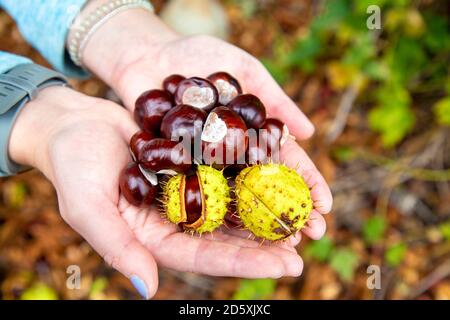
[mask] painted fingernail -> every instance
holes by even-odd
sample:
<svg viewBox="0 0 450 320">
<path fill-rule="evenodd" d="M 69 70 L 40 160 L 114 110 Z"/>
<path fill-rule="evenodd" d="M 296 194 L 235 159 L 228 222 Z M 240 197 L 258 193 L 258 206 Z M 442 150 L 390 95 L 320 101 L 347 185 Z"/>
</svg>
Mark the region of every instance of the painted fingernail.
<svg viewBox="0 0 450 320">
<path fill-rule="evenodd" d="M 130 280 L 133 285 L 138 292 L 144 299 L 148 299 L 148 293 L 147 288 L 145 283 L 142 279 L 135 275 L 130 276 Z"/>
</svg>

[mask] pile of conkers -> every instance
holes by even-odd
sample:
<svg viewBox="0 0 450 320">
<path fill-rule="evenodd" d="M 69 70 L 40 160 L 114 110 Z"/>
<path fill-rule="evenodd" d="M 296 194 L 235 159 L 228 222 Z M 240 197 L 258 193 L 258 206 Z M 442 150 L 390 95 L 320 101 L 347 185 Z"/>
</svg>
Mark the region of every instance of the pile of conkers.
<svg viewBox="0 0 450 320">
<path fill-rule="evenodd" d="M 266 109 L 259 98 L 251 94 L 244 94 L 238 81 L 227 72 L 216 72 L 205 79 L 198 77 L 186 78 L 180 75 L 172 75 L 163 80 L 163 88 L 146 91 L 136 100 L 134 117 L 141 130 L 131 137 L 129 145 L 133 161 L 121 173 L 119 181 L 121 192 L 130 204 L 137 206 L 149 206 L 158 198 L 162 201 L 163 212 L 169 220 L 177 224 L 183 229 L 200 233 L 212 231 L 222 224 L 227 216 L 238 225 L 244 225 L 257 236 L 272 240 L 283 239 L 301 228 L 313 209 L 309 190 L 301 177 L 293 170 L 277 164 L 279 149 L 289 135 L 286 125 L 278 119 L 267 118 Z M 282 206 L 284 212 L 279 212 L 279 201 L 288 203 L 288 207 Z M 277 183 L 271 180 L 270 175 L 277 179 Z M 245 221 L 238 220 L 245 215 Z M 273 199 L 265 199 L 270 194 Z"/>
</svg>

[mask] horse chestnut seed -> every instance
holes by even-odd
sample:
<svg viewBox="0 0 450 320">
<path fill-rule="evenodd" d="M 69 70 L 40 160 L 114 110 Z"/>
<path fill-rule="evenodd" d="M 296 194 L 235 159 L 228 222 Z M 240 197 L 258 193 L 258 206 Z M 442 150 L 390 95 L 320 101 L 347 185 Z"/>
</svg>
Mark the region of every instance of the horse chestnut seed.
<svg viewBox="0 0 450 320">
<path fill-rule="evenodd" d="M 194 107 L 189 105 L 178 105 L 167 112 L 162 121 L 160 130 L 163 138 L 174 140 L 178 140 L 179 137 L 184 137 L 189 136 L 192 143 L 195 137 L 200 135 L 202 131 L 203 125 L 206 121 L 207 115 L 206 111 Z"/>
<path fill-rule="evenodd" d="M 187 172 L 191 167 L 191 158 L 189 153 L 185 149 L 182 144 L 171 140 L 159 138 L 155 138 L 146 143 L 140 153 L 138 160 L 144 169 L 153 171 L 157 173 L 162 170 L 171 170 L 180 173 Z"/>
<path fill-rule="evenodd" d="M 218 98 L 218 92 L 216 88 L 212 83 L 205 79 L 197 77 L 194 77 L 183 80 L 179 83 L 174 95 L 176 104 L 187 104 L 206 111 L 210 111 L 217 104 Z"/>
<path fill-rule="evenodd" d="M 236 187 L 235 192 L 237 199 L 237 212 L 245 227 L 258 237 L 270 240 L 280 240 L 294 234 L 304 226 L 313 208 L 310 191 L 307 185 L 301 176 L 294 170 L 280 164 L 267 164 L 263 165 L 255 165 L 242 170 L 236 180 Z"/>
<path fill-rule="evenodd" d="M 205 123 L 201 138 L 202 142 L 203 160 L 208 164 L 215 164 L 220 166 L 237 163 L 237 160 L 242 158 L 245 154 L 248 145 L 247 128 L 244 122 L 240 116 L 226 107 L 221 106 L 216 108 L 211 111 Z"/>
<path fill-rule="evenodd" d="M 237 96 L 242 93 L 241 87 L 238 81 L 233 77 L 229 74 L 225 72 L 216 72 L 207 77 L 207 78 L 217 89 L 219 95 L 218 102 L 222 105 L 226 105 Z"/>
<path fill-rule="evenodd" d="M 137 164 L 131 163 L 124 168 L 120 174 L 119 181 L 119 185 L 121 192 L 126 199 L 129 203 L 135 206 L 148 206 L 152 204 L 158 192 L 158 185 L 152 185 L 144 176 L 141 172 Z"/>
<path fill-rule="evenodd" d="M 173 98 L 171 94 L 165 91 L 161 90 L 150 90 L 143 93 L 136 101 L 135 105 L 134 116 L 135 120 L 142 130 L 150 132 L 158 132 L 160 127 L 163 116 L 173 107 Z"/>
<path fill-rule="evenodd" d="M 259 129 L 263 124 L 266 119 L 266 111 L 265 107 L 259 98 L 251 94 L 245 94 L 237 96 L 226 106 L 235 112 L 242 117 L 246 124 L 250 128 Z"/>
<path fill-rule="evenodd" d="M 278 119 L 270 118 L 266 120 L 261 128 L 255 131 L 250 130 L 248 131 L 249 141 L 246 158 L 247 163 L 252 164 L 259 164 L 279 161 L 280 149 L 289 135 L 288 127 Z"/>
<path fill-rule="evenodd" d="M 229 191 L 226 178 L 222 174 L 222 172 L 205 165 L 199 165 L 195 174 L 190 176 L 179 174 L 171 178 L 163 188 L 163 208 L 168 220 L 176 224 L 181 226 L 184 230 L 198 233 L 211 232 L 221 225 L 227 212 L 228 203 L 230 202 Z"/>
<path fill-rule="evenodd" d="M 268 146 L 272 147 L 277 143 L 279 143 L 279 147 L 283 145 L 290 135 L 289 130 L 286 124 L 279 120 L 274 118 L 268 118 L 264 123 L 261 128 L 262 129 L 267 130 L 268 142 Z"/>
<path fill-rule="evenodd" d="M 179 84 L 182 80 L 186 79 L 184 76 L 176 74 L 173 74 L 164 79 L 163 84 L 163 89 L 173 95 L 175 94 L 176 89 L 177 89 Z"/>
<path fill-rule="evenodd" d="M 147 143 L 151 140 L 155 138 L 155 134 L 145 131 L 139 131 L 134 134 L 130 140 L 130 141 L 129 145 L 132 156 L 135 161 L 139 159 L 139 155 L 142 149 L 145 145 Z"/>
</svg>

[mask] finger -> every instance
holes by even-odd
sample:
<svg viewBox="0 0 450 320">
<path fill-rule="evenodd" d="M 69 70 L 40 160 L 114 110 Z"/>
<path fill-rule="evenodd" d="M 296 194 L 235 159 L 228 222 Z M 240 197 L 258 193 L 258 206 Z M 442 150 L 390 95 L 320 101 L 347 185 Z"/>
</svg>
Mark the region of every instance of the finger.
<svg viewBox="0 0 450 320">
<path fill-rule="evenodd" d="M 283 258 L 268 251 L 263 248 L 255 248 L 239 246 L 230 243 L 189 236 L 181 233 L 175 233 L 163 239 L 151 249 L 158 262 L 170 268 L 182 271 L 197 272 L 208 275 L 217 276 L 228 276 L 250 278 L 279 278 L 283 276 L 297 276 L 301 273 L 303 265 L 299 257 L 296 261 L 289 255 L 293 254 L 287 251 L 283 252 Z M 289 270 L 285 269 L 284 259 L 291 259 L 293 265 L 289 265 Z"/>
<path fill-rule="evenodd" d="M 289 275 L 300 275 L 302 271 L 303 267 L 303 262 L 294 248 L 288 245 L 283 241 L 277 242 L 269 242 L 271 241 L 260 242 L 243 238 L 233 236 L 219 231 L 212 234 L 207 235 L 205 238 L 209 240 L 220 241 L 224 242 L 242 247 L 253 248 L 259 248 L 268 252 L 270 252 L 277 256 L 283 261 L 286 272 Z"/>
<path fill-rule="evenodd" d="M 283 241 L 283 243 L 287 246 L 294 248 L 295 247 L 300 243 L 302 238 L 301 231 L 298 231 L 298 232 L 293 235 L 292 235 Z"/>
<path fill-rule="evenodd" d="M 255 240 L 256 238 L 252 233 L 247 230 L 243 230 L 235 228 L 222 227 L 220 230 L 223 234 L 234 236 L 232 237 L 239 238 L 249 240 L 256 244 L 263 245 L 268 245 L 280 247 L 291 251 L 296 252 L 294 247 L 300 243 L 301 239 L 301 233 L 299 232 L 281 241 L 272 242 L 270 241 L 265 241 L 263 242 Z"/>
<path fill-rule="evenodd" d="M 325 180 L 306 153 L 296 142 L 291 139 L 288 139 L 281 149 L 280 157 L 284 161 L 286 165 L 292 168 L 298 168 L 297 170 L 303 177 L 306 183 L 311 190 L 311 195 L 313 202 L 313 206 L 319 213 L 324 214 L 329 213 L 331 210 L 333 201 L 331 191 Z"/>
<path fill-rule="evenodd" d="M 115 206 L 106 199 L 102 199 L 98 198 L 97 200 L 87 199 L 85 203 L 96 204 L 95 206 L 88 205 L 82 206 L 70 215 L 76 215 L 77 219 L 68 219 L 69 224 L 87 240 L 91 245 L 103 258 L 107 263 L 130 279 L 132 283 L 143 298 L 148 299 L 154 295 L 158 287 L 157 265 L 155 260 L 151 254 L 135 237 L 125 222 L 120 216 Z"/>
<path fill-rule="evenodd" d="M 251 58 L 252 63 L 246 64 L 246 67 L 244 68 L 243 83 L 245 91 L 252 93 L 258 96 L 265 105 L 270 117 L 280 118 L 288 127 L 291 134 L 302 140 L 311 137 L 314 132 L 314 126 L 306 116 L 300 109 L 285 93 L 272 77 L 263 65 L 258 61 L 253 58 Z"/>
<path fill-rule="evenodd" d="M 326 223 L 324 218 L 320 213 L 315 210 L 313 210 L 310 215 L 310 217 L 307 223 L 303 229 L 302 228 L 302 232 L 308 236 L 310 238 L 314 240 L 318 240 L 324 236 L 326 229 Z"/>
</svg>

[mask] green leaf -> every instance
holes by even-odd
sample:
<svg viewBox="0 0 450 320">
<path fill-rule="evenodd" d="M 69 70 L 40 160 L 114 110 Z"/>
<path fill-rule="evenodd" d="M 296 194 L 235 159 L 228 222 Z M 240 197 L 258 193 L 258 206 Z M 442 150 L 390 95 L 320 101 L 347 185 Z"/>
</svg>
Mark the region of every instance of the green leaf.
<svg viewBox="0 0 450 320">
<path fill-rule="evenodd" d="M 103 292 L 106 288 L 108 284 L 108 279 L 104 277 L 98 277 L 100 278 L 96 278 L 92 283 L 89 292 L 89 296 L 92 298 L 94 298 Z"/>
<path fill-rule="evenodd" d="M 52 288 L 43 283 L 39 282 L 38 282 L 31 287 L 24 291 L 21 296 L 21 300 L 57 300 L 58 298 L 56 291 Z"/>
<path fill-rule="evenodd" d="M 434 112 L 438 122 L 439 123 L 443 125 L 450 126 L 450 96 L 448 96 L 438 101 L 434 106 Z"/>
<path fill-rule="evenodd" d="M 406 244 L 405 244 L 401 242 L 391 246 L 386 250 L 385 254 L 385 258 L 386 262 L 389 266 L 394 267 L 398 266 L 403 260 L 407 249 Z"/>
<path fill-rule="evenodd" d="M 253 279 L 255 280 L 247 279 L 242 279 L 239 286 L 238 290 L 233 295 L 232 299 L 237 300 L 246 300 L 267 299 L 271 298 L 275 290 L 276 280 L 272 279 Z"/>
<path fill-rule="evenodd" d="M 381 61 L 373 60 L 367 62 L 363 67 L 362 65 L 362 69 L 365 75 L 374 80 L 384 81 L 385 80 L 389 77 L 389 70 L 385 64 Z"/>
<path fill-rule="evenodd" d="M 310 242 L 306 247 L 305 250 L 305 255 L 313 258 L 318 260 L 319 261 L 323 262 L 329 259 L 331 253 L 333 249 L 333 244 L 331 240 L 327 237 L 325 236 L 319 240 Z"/>
<path fill-rule="evenodd" d="M 356 33 L 353 37 L 351 46 L 347 49 L 342 59 L 343 63 L 356 66 L 362 68 L 374 59 L 376 52 L 375 41 L 372 33 L 366 31 Z"/>
<path fill-rule="evenodd" d="M 381 134 L 382 141 L 385 147 L 393 147 L 405 137 L 405 135 L 411 131 L 415 122 L 415 117 L 409 106 L 410 104 L 410 97 L 408 92 L 401 86 L 394 84 L 388 84 L 378 89 L 377 94 L 378 106 L 370 110 L 368 119 L 371 129 Z"/>
<path fill-rule="evenodd" d="M 380 7 L 384 7 L 389 0 L 358 0 L 353 2 L 355 7 L 356 12 L 363 14 L 366 14 L 367 12 L 367 8 L 372 5 L 376 5 Z"/>
<path fill-rule="evenodd" d="M 288 75 L 288 71 L 285 65 L 271 59 L 262 59 L 262 62 L 272 76 L 279 84 L 283 84 L 287 81 Z"/>
<path fill-rule="evenodd" d="M 359 264 L 358 259 L 359 261 L 357 254 L 353 250 L 346 248 L 341 248 L 334 251 L 331 256 L 330 261 L 330 265 L 333 270 L 335 270 L 340 277 L 344 281 L 350 281 L 353 279 L 355 270 Z"/>
<path fill-rule="evenodd" d="M 426 65 L 428 61 L 423 47 L 421 42 L 416 39 L 405 37 L 400 37 L 397 42 L 390 45 L 385 54 L 385 60 L 391 72 L 392 80 L 400 84 L 406 84 L 420 74 L 420 73 Z M 390 40 L 394 42 L 394 39 Z"/>
<path fill-rule="evenodd" d="M 380 240 L 383 236 L 387 225 L 385 219 L 381 216 L 377 215 L 369 218 L 364 223 L 362 231 L 363 231 L 363 236 L 365 240 L 368 244 L 372 244 Z"/>
<path fill-rule="evenodd" d="M 316 66 L 315 61 L 321 52 L 322 44 L 319 36 L 311 32 L 303 38 L 298 41 L 293 50 L 287 57 L 287 64 L 297 66 L 301 69 L 306 72 L 310 72 L 314 71 Z"/>
<path fill-rule="evenodd" d="M 404 138 L 406 134 L 410 132 L 414 125 L 415 120 L 414 115 L 408 107 L 400 106 L 395 107 L 383 106 L 379 106 L 372 109 L 369 113 L 369 126 L 375 131 L 381 134 L 383 145 L 388 148 L 393 147 Z"/>
<path fill-rule="evenodd" d="M 427 31 L 424 37 L 424 42 L 431 51 L 439 54 L 450 50 L 450 36 L 449 32 L 450 28 L 450 23 L 442 16 L 440 16 L 431 12 L 426 12 L 424 15 L 426 26 L 427 24 Z"/>
<path fill-rule="evenodd" d="M 333 149 L 332 150 L 332 155 L 335 159 L 341 163 L 346 163 L 354 159 L 356 154 L 354 150 L 351 147 L 347 146 L 340 146 Z"/>
<path fill-rule="evenodd" d="M 321 32 L 325 30 L 335 30 L 340 23 L 351 13 L 351 5 L 350 1 L 346 0 L 334 0 L 332 1 L 326 1 L 325 4 L 324 10 L 321 14 L 317 16 L 311 24 L 310 28 L 316 32 Z"/>
<path fill-rule="evenodd" d="M 443 237 L 448 241 L 450 241 L 450 220 L 439 225 L 439 230 Z"/>
</svg>

